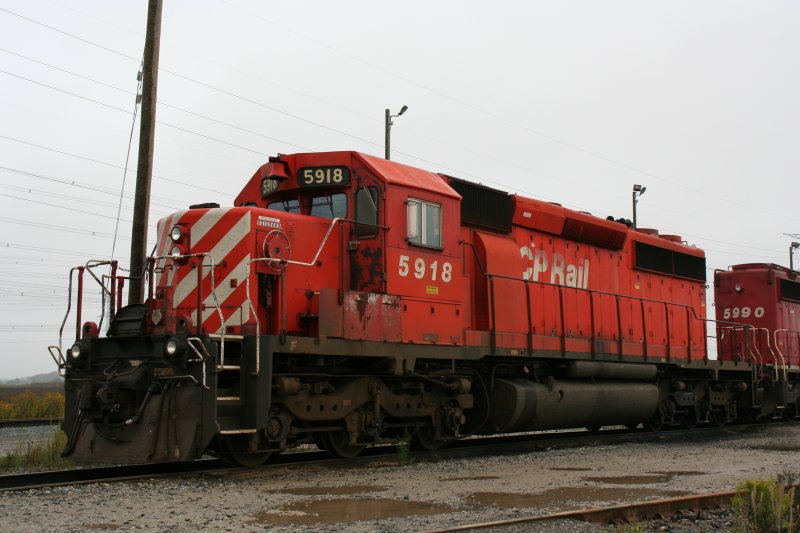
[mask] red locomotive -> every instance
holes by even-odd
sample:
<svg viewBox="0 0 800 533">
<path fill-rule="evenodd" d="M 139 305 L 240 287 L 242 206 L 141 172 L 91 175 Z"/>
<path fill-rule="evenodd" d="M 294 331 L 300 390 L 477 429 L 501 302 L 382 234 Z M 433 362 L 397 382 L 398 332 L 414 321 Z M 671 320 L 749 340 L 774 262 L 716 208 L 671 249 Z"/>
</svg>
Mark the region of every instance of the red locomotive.
<svg viewBox="0 0 800 533">
<path fill-rule="evenodd" d="M 409 434 L 419 447 L 432 449 L 465 435 L 530 430 L 644 423 L 655 430 L 666 424 L 728 423 L 742 417 L 795 416 L 800 372 L 796 322 L 759 321 L 775 308 L 795 309 L 781 299 L 799 299 L 793 272 L 767 266 L 772 284 L 793 283 L 780 293 L 764 291 L 759 282 L 743 282 L 754 302 L 729 301 L 740 314 L 718 317 L 721 357 L 718 361 L 708 359 L 704 254 L 676 236 L 629 228 L 626 224 L 355 152 L 279 155 L 260 168 L 228 209 L 205 203 L 160 220 L 156 253 L 149 261 L 147 303 L 121 307 L 123 279 L 113 263 L 108 281 L 95 275 L 112 301 L 106 336 L 94 322 L 81 323 L 81 294 L 78 299 L 75 343 L 61 360 L 60 349 L 51 349 L 65 372 L 67 455 L 81 462 L 153 462 L 193 460 L 210 451 L 249 466 L 298 443 L 312 442 L 338 456 L 355 456 L 366 444 L 399 441 Z M 715 284 L 721 287 L 748 269 L 716 274 Z M 84 275 L 100 267 L 95 262 L 78 268 L 80 294 Z M 768 337 L 772 352 L 758 344 Z"/>
</svg>

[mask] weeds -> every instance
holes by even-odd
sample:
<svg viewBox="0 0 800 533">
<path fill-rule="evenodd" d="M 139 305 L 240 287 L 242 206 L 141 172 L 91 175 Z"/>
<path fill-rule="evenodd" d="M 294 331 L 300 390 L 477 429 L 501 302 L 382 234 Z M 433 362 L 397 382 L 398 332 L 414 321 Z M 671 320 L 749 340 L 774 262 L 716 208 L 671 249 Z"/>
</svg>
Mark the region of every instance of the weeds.
<svg viewBox="0 0 800 533">
<path fill-rule="evenodd" d="M 411 450 L 411 435 L 407 432 L 403 435 L 402 439 L 397 442 L 395 446 L 396 447 L 398 456 L 401 462 L 407 462 L 410 460 Z"/>
<path fill-rule="evenodd" d="M 64 468 L 72 465 L 72 462 L 64 459 L 60 455 L 66 444 L 68 437 L 61 431 L 52 431 L 46 438 L 37 442 L 28 442 L 19 444 L 14 451 L 7 453 L 0 458 L 0 471 L 6 471 L 14 469 L 35 470 L 41 470 L 57 468 Z"/>
<path fill-rule="evenodd" d="M 639 524 L 629 524 L 616 528 L 617 533 L 646 533 L 647 531 L 645 527 Z"/>
<path fill-rule="evenodd" d="M 48 392 L 41 394 L 36 394 L 29 390 L 5 400 L 0 401 L 0 418 L 7 419 L 32 418 L 61 418 L 64 414 L 64 394 L 56 392 Z"/>
<path fill-rule="evenodd" d="M 800 493 L 794 483 L 797 478 L 796 474 L 785 471 L 773 480 L 749 480 L 737 485 L 737 494 L 732 501 L 737 531 L 752 533 L 800 533 Z"/>
</svg>

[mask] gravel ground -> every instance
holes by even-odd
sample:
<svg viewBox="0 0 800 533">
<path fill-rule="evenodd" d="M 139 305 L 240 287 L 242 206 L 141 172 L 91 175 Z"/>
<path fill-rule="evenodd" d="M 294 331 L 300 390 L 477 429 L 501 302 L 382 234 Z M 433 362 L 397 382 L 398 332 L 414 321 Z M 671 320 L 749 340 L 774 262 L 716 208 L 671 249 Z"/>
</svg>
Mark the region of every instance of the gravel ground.
<svg viewBox="0 0 800 533">
<path fill-rule="evenodd" d="M 0 455 L 4 455 L 15 450 L 17 446 L 23 445 L 26 443 L 38 442 L 45 439 L 52 434 L 60 430 L 60 426 L 54 425 L 52 426 L 40 426 L 12 427 L 0 428 Z"/>
<path fill-rule="evenodd" d="M 746 434 L 731 434 L 723 441 L 654 442 L 551 450 L 473 459 L 419 459 L 403 464 L 392 461 L 339 468 L 320 466 L 280 466 L 234 475 L 210 475 L 198 478 L 153 480 L 55 488 L 0 494 L 0 530 L 18 532 L 83 531 L 149 531 L 165 533 L 199 531 L 321 531 L 388 532 L 427 531 L 478 522 L 518 518 L 568 510 L 689 494 L 732 490 L 737 482 L 747 479 L 764 479 L 786 470 L 799 471 L 800 425 L 767 425 Z M 731 531 L 732 524 L 730 514 L 713 510 L 642 523 L 649 531 Z M 561 521 L 494 528 L 488 531 L 611 531 L 615 528 L 570 521 Z"/>
</svg>

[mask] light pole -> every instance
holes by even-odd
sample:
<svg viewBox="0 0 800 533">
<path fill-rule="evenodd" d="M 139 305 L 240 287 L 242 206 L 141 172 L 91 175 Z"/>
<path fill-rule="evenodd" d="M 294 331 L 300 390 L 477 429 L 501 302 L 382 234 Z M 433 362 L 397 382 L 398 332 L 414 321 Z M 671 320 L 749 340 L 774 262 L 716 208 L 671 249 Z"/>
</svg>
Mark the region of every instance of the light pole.
<svg viewBox="0 0 800 533">
<path fill-rule="evenodd" d="M 789 249 L 790 269 L 790 270 L 794 270 L 793 261 L 794 250 L 796 250 L 799 246 L 800 248 L 800 242 L 792 242 L 790 245 Z"/>
<path fill-rule="evenodd" d="M 633 211 L 633 227 L 637 229 L 637 209 L 638 197 L 644 194 L 646 190 L 646 187 L 638 184 L 634 184 L 633 187 L 632 197 Z"/>
<path fill-rule="evenodd" d="M 390 161 L 390 137 L 391 127 L 393 124 L 392 118 L 398 117 L 405 113 L 408 109 L 409 106 L 403 105 L 401 109 L 397 115 L 391 115 L 390 109 L 385 109 L 385 159 Z"/>
</svg>

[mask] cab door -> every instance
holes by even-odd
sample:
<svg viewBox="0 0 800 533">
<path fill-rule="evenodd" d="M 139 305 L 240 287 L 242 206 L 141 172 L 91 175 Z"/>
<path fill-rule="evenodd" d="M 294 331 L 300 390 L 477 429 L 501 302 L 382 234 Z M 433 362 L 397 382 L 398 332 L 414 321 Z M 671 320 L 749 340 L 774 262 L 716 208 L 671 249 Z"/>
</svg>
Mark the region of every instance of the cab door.
<svg viewBox="0 0 800 533">
<path fill-rule="evenodd" d="M 373 293 L 382 293 L 386 291 L 385 270 L 385 233 L 382 228 L 382 220 L 383 190 L 379 182 L 364 175 L 357 175 L 356 179 L 357 187 L 353 194 L 354 216 L 355 223 L 350 225 L 350 238 L 348 242 L 348 249 L 350 268 L 350 290 Z"/>
</svg>

